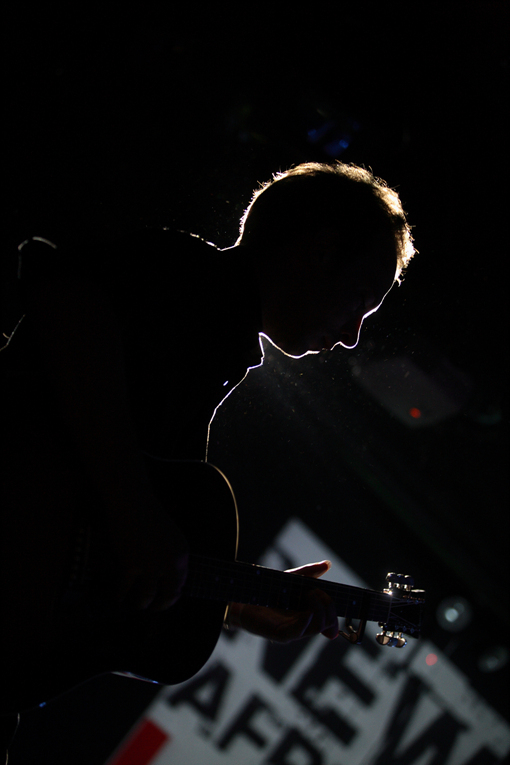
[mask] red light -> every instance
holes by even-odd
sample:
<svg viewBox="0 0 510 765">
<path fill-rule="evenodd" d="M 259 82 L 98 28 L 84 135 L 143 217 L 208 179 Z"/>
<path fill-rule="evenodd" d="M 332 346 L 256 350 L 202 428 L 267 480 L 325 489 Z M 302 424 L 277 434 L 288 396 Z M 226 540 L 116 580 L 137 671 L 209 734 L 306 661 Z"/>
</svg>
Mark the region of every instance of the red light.
<svg viewBox="0 0 510 765">
<path fill-rule="evenodd" d="M 418 408 L 414 407 L 409 410 L 409 414 L 412 415 L 410 416 L 416 419 L 420 418 L 422 416 L 422 412 Z"/>
<path fill-rule="evenodd" d="M 428 654 L 425 661 L 428 666 L 432 666 L 436 664 L 438 660 L 438 658 L 436 654 L 432 653 Z"/>
</svg>

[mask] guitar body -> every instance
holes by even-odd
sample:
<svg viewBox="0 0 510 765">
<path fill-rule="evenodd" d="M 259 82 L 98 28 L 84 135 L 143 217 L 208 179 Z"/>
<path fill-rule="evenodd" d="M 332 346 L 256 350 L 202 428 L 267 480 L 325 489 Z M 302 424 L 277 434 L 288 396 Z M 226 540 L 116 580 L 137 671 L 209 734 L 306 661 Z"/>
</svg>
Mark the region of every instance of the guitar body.
<svg viewBox="0 0 510 765">
<path fill-rule="evenodd" d="M 10 539 L 1 556 L 3 593 L 4 639 L 0 670 L 2 696 L 0 714 L 18 712 L 42 703 L 99 674 L 117 672 L 168 685 L 182 682 L 193 676 L 208 660 L 220 635 L 227 602 L 252 603 L 272 608 L 301 610 L 306 607 L 308 592 L 318 586 L 333 600 L 338 617 L 359 620 L 359 630 L 342 633 L 351 643 L 361 642 L 366 621 L 377 621 L 383 629 L 377 640 L 382 645 L 405 646 L 403 635 L 419 638 L 424 592 L 413 588 L 412 577 L 388 574 L 389 589 L 379 592 L 321 580 L 237 562 L 237 510 L 232 489 L 221 472 L 208 463 L 149 460 L 148 468 L 155 492 L 182 529 L 190 544 L 190 565 L 184 593 L 173 607 L 163 612 L 137 611 L 119 608 L 108 594 L 116 572 L 110 545 L 101 535 L 101 529 L 90 528 L 88 555 L 82 555 L 84 576 L 79 585 L 69 589 L 69 568 L 76 545 L 80 516 L 74 518 L 62 496 L 50 495 L 54 511 L 50 523 L 39 505 L 15 507 L 14 497 L 8 512 L 3 511 L 3 539 Z M 33 558 L 19 556 L 19 550 L 31 552 Z M 83 498 L 92 501 L 83 485 Z M 15 496 L 24 495 L 19 485 Z"/>
<path fill-rule="evenodd" d="M 218 566 L 198 559 L 190 569 L 190 588 L 173 607 L 162 613 L 120 610 L 111 597 L 116 569 L 111 543 L 101 526 L 101 504 L 80 467 L 79 455 L 73 447 L 65 423 L 56 426 L 49 388 L 41 384 L 41 374 L 18 374 L 8 369 L 2 381 L 3 495 L 0 505 L 0 574 L 2 650 L 0 654 L 0 714 L 16 713 L 43 703 L 101 673 L 120 672 L 168 685 L 185 681 L 195 674 L 209 658 L 220 635 L 227 602 L 254 603 L 268 607 L 303 609 L 309 589 L 317 585 L 316 581 L 235 562 L 237 543 L 237 510 L 232 490 L 222 473 L 210 464 L 198 462 L 170 462 L 147 458 L 154 491 L 187 538 L 192 555 L 215 559 Z M 320 587 L 333 598 L 339 617 L 375 621 L 382 624 L 381 645 L 402 645 L 401 632 L 418 638 L 423 595 L 392 574 L 397 581 L 391 595 L 321 581 Z M 76 555 L 82 529 L 90 543 L 86 554 Z M 196 587 L 194 576 L 201 568 L 206 570 L 207 588 Z M 78 558 L 81 579 L 70 588 L 72 570 Z"/>
<path fill-rule="evenodd" d="M 203 666 L 210 656 L 220 636 L 227 604 L 220 601 L 200 600 L 183 595 L 169 611 L 153 614 L 143 614 L 132 620 L 133 633 L 141 640 L 136 646 L 129 640 L 127 646 L 127 665 L 122 670 L 144 678 L 171 685 L 189 679 Z M 156 493 L 163 503 L 172 501 L 172 497 L 181 497 L 182 509 L 178 514 L 178 523 L 189 542 L 191 554 L 210 555 L 227 560 L 235 560 L 238 535 L 238 515 L 234 496 L 226 477 L 210 463 L 190 462 L 170 462 L 149 460 L 149 470 Z"/>
<path fill-rule="evenodd" d="M 30 592 L 13 574 L 10 579 L 13 607 L 7 608 L 4 650 L 2 660 L 2 693 L 0 713 L 18 712 L 36 706 L 97 675 L 112 672 L 125 673 L 164 684 L 179 683 L 193 676 L 209 659 L 221 632 L 226 604 L 220 601 L 197 600 L 183 595 L 172 608 L 164 612 L 155 612 L 108 610 L 94 602 L 94 593 L 98 591 L 97 570 L 90 568 L 90 585 L 78 590 L 70 602 L 60 603 L 56 598 L 63 588 L 59 578 L 66 571 L 75 537 L 74 526 L 62 512 L 62 518 L 52 519 L 55 532 L 47 537 L 49 547 L 60 553 L 60 561 L 52 568 L 54 555 L 45 556 L 41 565 L 48 567 L 48 574 L 39 578 L 37 568 L 23 581 L 33 583 Z M 191 552 L 201 555 L 214 554 L 226 560 L 234 560 L 237 547 L 237 508 L 230 486 L 221 472 L 208 463 L 194 462 L 170 462 L 148 458 L 148 467 L 156 494 L 173 515 L 188 540 Z M 95 534 L 92 528 L 90 557 L 97 561 Z M 33 614 L 28 607 L 35 591 Z M 104 556 L 104 545 L 100 545 L 100 554 Z M 55 521 L 62 521 L 63 530 Z"/>
</svg>

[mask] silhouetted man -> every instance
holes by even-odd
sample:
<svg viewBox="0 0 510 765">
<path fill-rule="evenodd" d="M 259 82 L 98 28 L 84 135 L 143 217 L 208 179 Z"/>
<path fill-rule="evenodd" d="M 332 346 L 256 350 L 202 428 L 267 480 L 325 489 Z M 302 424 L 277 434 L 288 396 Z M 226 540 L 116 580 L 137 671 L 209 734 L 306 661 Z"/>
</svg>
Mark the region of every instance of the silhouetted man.
<svg viewBox="0 0 510 765">
<path fill-rule="evenodd" d="M 187 574 L 188 542 L 179 529 L 182 497 L 168 499 L 175 512 L 164 513 L 146 471 L 142 453 L 169 459 L 205 459 L 208 426 L 216 406 L 260 359 L 260 332 L 286 353 L 296 356 L 341 345 L 355 347 L 363 320 L 377 309 L 414 254 L 410 232 L 397 194 L 366 170 L 338 163 L 330 165 L 309 163 L 280 174 L 256 192 L 242 220 L 239 239 L 233 247 L 221 251 L 197 238 L 167 230 L 147 230 L 129 236 L 98 254 L 66 251 L 37 237 L 20 245 L 20 309 L 24 316 L 4 351 L 5 401 L 9 402 L 5 464 L 8 479 L 3 538 L 9 540 L 1 560 L 7 646 L 8 705 L 18 686 L 41 671 L 52 671 L 61 636 L 54 631 L 63 603 L 80 591 L 79 579 L 90 563 L 88 526 L 97 529 L 112 562 L 101 584 L 107 597 L 126 608 L 164 610 L 177 602 Z M 315 591 L 306 612 L 285 612 L 231 603 L 229 623 L 281 642 L 319 633 L 333 639 L 339 632 L 332 602 L 320 591 Z M 330 568 L 327 561 L 299 568 L 299 573 L 318 578 Z M 200 629 L 200 611 L 197 607 L 197 623 L 188 629 Z M 78 516 L 68 509 L 79 504 Z"/>
</svg>

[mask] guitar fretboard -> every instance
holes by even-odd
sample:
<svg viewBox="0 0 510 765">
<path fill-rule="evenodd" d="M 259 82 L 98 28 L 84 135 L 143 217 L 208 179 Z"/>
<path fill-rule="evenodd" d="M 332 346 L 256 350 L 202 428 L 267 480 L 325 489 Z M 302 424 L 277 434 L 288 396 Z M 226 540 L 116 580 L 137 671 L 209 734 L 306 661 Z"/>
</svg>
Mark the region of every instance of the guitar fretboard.
<svg viewBox="0 0 510 765">
<path fill-rule="evenodd" d="M 362 588 L 312 578 L 236 561 L 221 561 L 203 556 L 191 555 L 188 577 L 184 590 L 185 595 L 198 598 L 259 605 L 282 609 L 306 609 L 308 593 L 313 589 L 319 588 L 326 592 L 334 602 L 338 616 L 356 619 L 364 618 L 370 621 L 386 622 L 396 599 L 391 595 Z"/>
</svg>

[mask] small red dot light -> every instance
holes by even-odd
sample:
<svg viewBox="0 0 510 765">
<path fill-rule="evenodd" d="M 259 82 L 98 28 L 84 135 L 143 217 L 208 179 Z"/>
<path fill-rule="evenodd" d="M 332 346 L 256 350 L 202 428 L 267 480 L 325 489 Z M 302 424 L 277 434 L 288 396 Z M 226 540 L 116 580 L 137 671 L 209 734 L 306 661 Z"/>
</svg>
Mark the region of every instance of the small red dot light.
<svg viewBox="0 0 510 765">
<path fill-rule="evenodd" d="M 416 419 L 421 417 L 422 416 L 422 412 L 418 408 L 414 407 L 410 409 L 409 413 L 411 416 L 412 417 Z"/>
<path fill-rule="evenodd" d="M 436 664 L 438 660 L 438 658 L 436 654 L 430 653 L 432 654 L 428 654 L 425 661 L 428 666 L 432 666 Z"/>
</svg>

